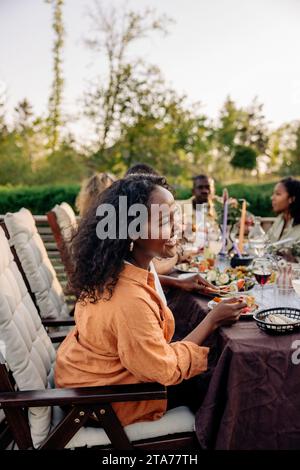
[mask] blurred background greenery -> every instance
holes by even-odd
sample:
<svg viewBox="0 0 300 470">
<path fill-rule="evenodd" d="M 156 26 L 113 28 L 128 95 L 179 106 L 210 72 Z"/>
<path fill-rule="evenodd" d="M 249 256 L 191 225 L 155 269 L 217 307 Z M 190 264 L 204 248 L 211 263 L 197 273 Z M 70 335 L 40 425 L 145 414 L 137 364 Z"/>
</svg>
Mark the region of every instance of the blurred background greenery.
<svg viewBox="0 0 300 470">
<path fill-rule="evenodd" d="M 82 180 L 96 171 L 109 171 L 121 177 L 129 166 L 137 162 L 147 163 L 166 176 L 175 189 L 178 199 L 185 199 L 191 195 L 191 176 L 205 172 L 216 179 L 218 194 L 226 184 L 231 196 L 248 199 L 250 212 L 261 215 L 271 215 L 270 197 L 274 181 L 284 175 L 300 175 L 300 120 L 285 123 L 275 129 L 269 127 L 262 104 L 256 98 L 246 107 L 239 106 L 228 96 L 215 120 L 204 114 L 199 103 L 189 104 L 187 98 L 168 85 L 158 67 L 147 63 L 140 57 L 128 57 L 127 53 L 132 44 L 154 34 L 166 34 L 172 21 L 166 16 L 157 16 L 155 12 L 149 10 L 139 13 L 129 9 L 117 11 L 99 1 L 91 16 L 94 35 L 86 40 L 86 47 L 95 53 L 95 58 L 106 63 L 108 76 L 99 75 L 87 90 L 78 107 L 78 114 L 88 119 L 96 139 L 89 145 L 80 142 L 66 130 L 66 120 L 75 117 L 63 116 L 62 103 L 64 91 L 63 62 L 64 39 L 66 32 L 63 12 L 64 0 L 46 0 L 52 10 L 52 25 L 54 38 L 52 51 L 53 75 L 52 87 L 49 91 L 48 111 L 45 116 L 35 115 L 28 99 L 24 98 L 15 108 L 14 120 L 9 122 L 6 115 L 5 98 L 0 95 L 0 213 L 26 206 L 35 213 L 44 213 L 56 203 L 65 200 L 73 205 Z"/>
</svg>

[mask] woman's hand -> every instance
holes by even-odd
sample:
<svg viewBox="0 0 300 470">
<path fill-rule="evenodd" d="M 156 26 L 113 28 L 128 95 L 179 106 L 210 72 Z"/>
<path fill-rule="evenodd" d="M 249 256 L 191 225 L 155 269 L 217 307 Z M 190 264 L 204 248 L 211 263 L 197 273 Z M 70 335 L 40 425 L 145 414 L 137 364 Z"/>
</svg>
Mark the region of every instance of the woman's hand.
<svg viewBox="0 0 300 470">
<path fill-rule="evenodd" d="M 215 329 L 220 326 L 226 324 L 230 324 L 238 320 L 241 314 L 241 310 L 245 307 L 247 307 L 247 304 L 238 298 L 234 297 L 224 300 L 217 305 L 208 313 L 206 318 L 212 323 L 212 328 Z"/>
<path fill-rule="evenodd" d="M 199 291 L 205 287 L 216 289 L 216 287 L 211 284 L 204 279 L 201 275 L 197 273 L 186 278 L 180 278 L 176 280 L 177 286 L 178 287 L 189 292 L 197 290 Z"/>
<path fill-rule="evenodd" d="M 282 248 L 281 250 L 277 250 L 276 254 L 280 256 L 286 260 L 288 262 L 297 262 L 297 258 L 293 255 L 292 250 L 291 248 Z"/>
</svg>

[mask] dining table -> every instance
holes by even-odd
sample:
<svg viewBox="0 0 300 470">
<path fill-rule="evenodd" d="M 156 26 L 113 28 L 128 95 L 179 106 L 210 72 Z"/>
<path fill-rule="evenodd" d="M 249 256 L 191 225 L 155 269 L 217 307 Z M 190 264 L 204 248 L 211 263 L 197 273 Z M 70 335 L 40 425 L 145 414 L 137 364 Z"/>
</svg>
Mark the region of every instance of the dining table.
<svg viewBox="0 0 300 470">
<path fill-rule="evenodd" d="M 220 327 L 204 344 L 210 347 L 209 364 L 212 371 L 208 389 L 204 399 L 196 414 L 195 427 L 198 440 L 203 449 L 233 450 L 271 449 L 300 449 L 300 332 L 277 335 L 272 335 L 261 330 L 253 317 L 242 317 L 233 325 Z M 174 314 L 176 327 L 173 340 L 181 340 L 198 325 L 208 312 L 208 298 L 199 292 L 188 292 L 178 289 L 171 289 L 167 294 L 168 305 Z M 291 301 L 290 297 L 279 299 L 273 286 L 265 286 L 262 309 Z M 260 286 L 253 288 L 251 294 L 261 301 Z M 294 307 L 300 308 L 300 298 L 293 298 Z M 175 276 L 182 275 L 175 272 Z"/>
</svg>

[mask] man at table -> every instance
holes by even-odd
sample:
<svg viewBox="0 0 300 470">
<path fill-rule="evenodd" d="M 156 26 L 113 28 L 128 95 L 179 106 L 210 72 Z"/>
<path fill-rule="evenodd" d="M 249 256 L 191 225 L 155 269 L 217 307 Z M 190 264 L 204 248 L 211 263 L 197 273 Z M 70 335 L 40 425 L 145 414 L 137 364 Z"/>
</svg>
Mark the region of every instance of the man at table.
<svg viewBox="0 0 300 470">
<path fill-rule="evenodd" d="M 198 209 L 202 210 L 201 209 L 204 204 L 207 204 L 207 215 L 210 220 L 214 220 L 216 217 L 213 201 L 215 194 L 215 189 L 214 180 L 203 173 L 193 177 L 193 181 L 192 198 L 185 200 L 177 200 L 176 202 L 180 205 L 181 209 L 184 214 L 185 218 L 192 218 L 193 225 L 196 221 L 196 213 Z"/>
</svg>

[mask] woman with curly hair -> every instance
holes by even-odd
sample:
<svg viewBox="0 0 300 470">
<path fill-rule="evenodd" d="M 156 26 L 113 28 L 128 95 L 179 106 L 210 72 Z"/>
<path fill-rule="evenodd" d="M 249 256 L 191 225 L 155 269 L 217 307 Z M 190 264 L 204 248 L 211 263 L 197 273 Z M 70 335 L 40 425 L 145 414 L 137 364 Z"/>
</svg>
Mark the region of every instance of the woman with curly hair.
<svg viewBox="0 0 300 470">
<path fill-rule="evenodd" d="M 57 387 L 78 387 L 149 382 L 158 382 L 166 386 L 176 386 L 168 388 L 168 400 L 116 403 L 112 405 L 123 426 L 138 421 L 149 421 L 159 419 L 165 412 L 168 406 L 178 406 L 173 394 L 178 398 L 178 394 L 171 391 L 185 382 L 188 390 L 192 379 L 206 370 L 209 349 L 200 345 L 221 324 L 237 320 L 244 303 L 226 301 L 215 307 L 197 327 L 181 341 L 171 342 L 174 331 L 174 317 L 155 289 L 154 277 L 148 268 L 154 256 L 165 257 L 174 256 L 176 241 L 174 234 L 174 199 L 163 177 L 150 175 L 133 175 L 116 182 L 101 195 L 80 222 L 79 230 L 72 242 L 74 269 L 70 277 L 71 285 L 78 298 L 75 310 L 75 326 L 58 349 L 55 373 L 55 379 Z M 147 208 L 146 237 L 131 237 L 130 226 L 135 217 L 128 215 L 124 220 L 120 200 L 121 196 L 126 197 L 128 209 L 139 203 Z M 99 223 L 104 221 L 103 207 L 110 207 L 115 211 L 116 235 L 121 227 L 125 237 L 99 237 Z M 164 204 L 170 210 L 167 218 L 159 214 L 159 236 L 152 236 L 152 206 Z M 198 394 L 189 392 L 181 395 L 191 407 L 197 407 Z"/>
</svg>

